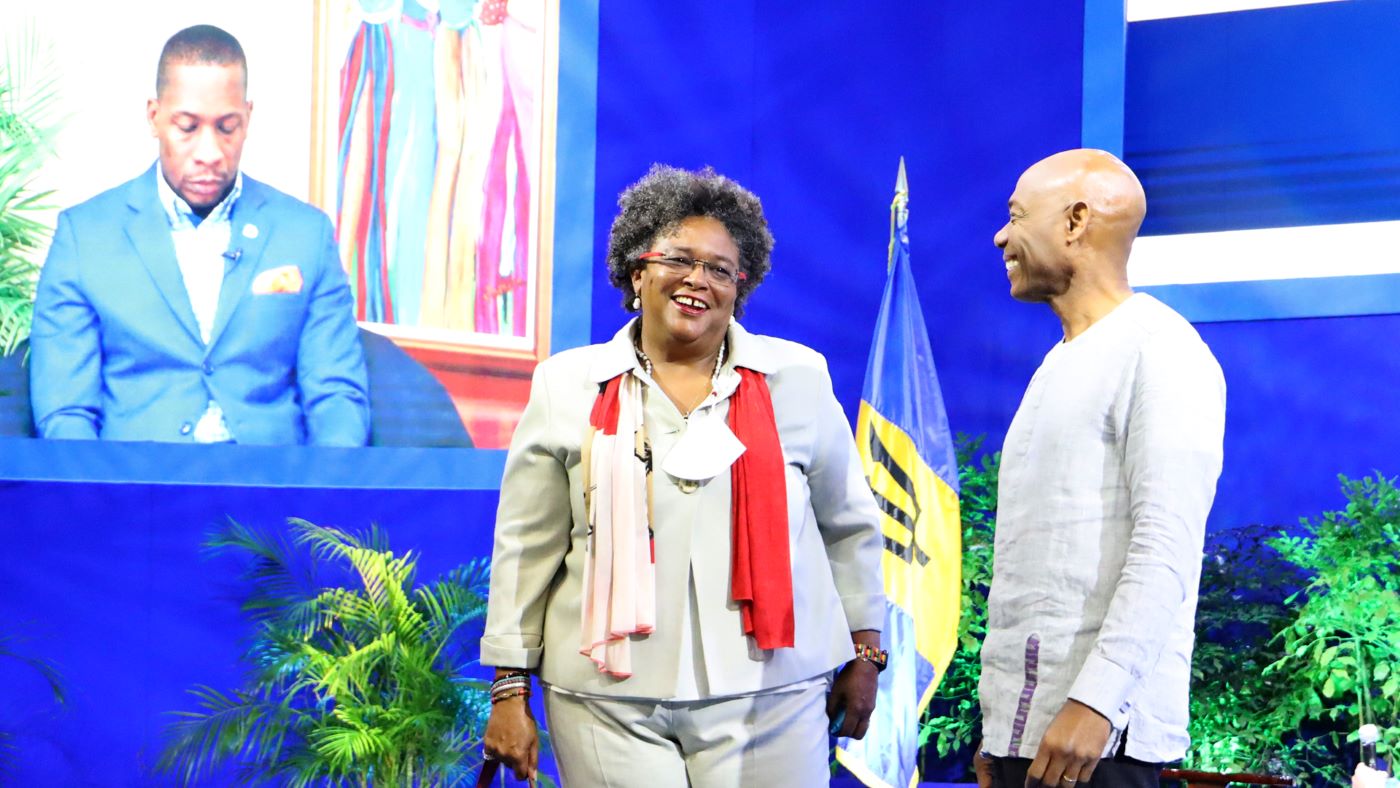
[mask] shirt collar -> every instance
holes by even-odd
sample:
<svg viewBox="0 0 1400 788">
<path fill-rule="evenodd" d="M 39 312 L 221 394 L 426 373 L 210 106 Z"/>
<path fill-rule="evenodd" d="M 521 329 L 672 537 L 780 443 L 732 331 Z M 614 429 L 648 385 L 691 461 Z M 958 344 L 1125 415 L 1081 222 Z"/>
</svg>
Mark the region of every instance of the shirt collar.
<svg viewBox="0 0 1400 788">
<path fill-rule="evenodd" d="M 232 188 L 222 201 L 214 207 L 204 220 L 197 216 L 187 202 L 172 189 L 164 176 L 163 169 L 159 161 L 155 167 L 158 198 L 172 229 L 188 229 L 196 227 L 203 221 L 228 222 L 233 207 L 242 193 L 243 179 L 241 171 L 237 173 Z"/>
<path fill-rule="evenodd" d="M 633 318 L 616 333 L 612 339 L 602 345 L 590 368 L 589 377 L 593 382 L 602 383 L 627 371 L 640 368 L 635 350 L 633 333 L 640 318 Z M 769 347 L 756 336 L 748 332 L 736 321 L 731 320 L 727 332 L 728 356 L 724 363 L 725 371 L 737 367 L 744 367 L 766 375 L 776 371 L 777 363 Z"/>
</svg>

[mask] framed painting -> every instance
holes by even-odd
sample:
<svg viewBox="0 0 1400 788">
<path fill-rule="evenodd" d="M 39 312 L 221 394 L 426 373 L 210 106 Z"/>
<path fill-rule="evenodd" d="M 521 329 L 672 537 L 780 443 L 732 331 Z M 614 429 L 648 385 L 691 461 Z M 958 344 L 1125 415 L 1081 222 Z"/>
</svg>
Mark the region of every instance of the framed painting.
<svg viewBox="0 0 1400 788">
<path fill-rule="evenodd" d="M 361 325 L 394 341 L 443 383 L 478 448 L 506 447 L 525 402 L 534 365 L 549 355 L 560 0 L 315 0 L 311 201 L 332 216 Z"/>
</svg>

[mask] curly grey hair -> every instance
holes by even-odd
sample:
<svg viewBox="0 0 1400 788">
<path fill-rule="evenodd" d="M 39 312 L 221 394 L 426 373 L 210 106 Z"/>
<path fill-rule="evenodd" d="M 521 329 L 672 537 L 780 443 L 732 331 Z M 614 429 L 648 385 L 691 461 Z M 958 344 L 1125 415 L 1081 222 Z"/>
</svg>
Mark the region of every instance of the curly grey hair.
<svg viewBox="0 0 1400 788">
<path fill-rule="evenodd" d="M 738 284 L 735 305 L 735 316 L 741 316 L 745 300 L 770 270 L 773 241 L 759 199 L 736 182 L 717 173 L 710 167 L 694 172 L 655 163 L 645 176 L 623 192 L 618 201 L 620 210 L 611 227 L 607 255 L 610 282 L 622 292 L 623 309 L 633 312 L 632 302 L 635 296 L 631 278 L 633 271 L 645 264 L 638 259 L 658 239 L 676 230 L 679 224 L 688 218 L 702 216 L 714 218 L 723 224 L 738 248 L 740 269 L 748 278 Z"/>
</svg>

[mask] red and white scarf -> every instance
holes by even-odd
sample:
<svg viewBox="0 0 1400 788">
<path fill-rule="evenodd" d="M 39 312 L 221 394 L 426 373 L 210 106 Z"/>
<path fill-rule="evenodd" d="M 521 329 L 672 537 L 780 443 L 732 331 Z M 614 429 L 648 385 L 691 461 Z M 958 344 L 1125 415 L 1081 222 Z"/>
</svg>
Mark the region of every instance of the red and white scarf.
<svg viewBox="0 0 1400 788">
<path fill-rule="evenodd" d="M 620 678 L 631 676 L 630 636 L 652 633 L 656 623 L 654 548 L 650 511 L 651 455 L 645 432 L 641 381 L 630 371 L 606 381 L 595 401 L 583 450 L 585 504 L 590 530 L 584 570 L 580 652 L 593 660 L 601 671 Z M 746 450 L 731 467 L 732 597 L 739 606 L 744 630 L 762 650 L 794 646 L 794 618 L 784 462 L 770 394 L 764 375 L 739 367 L 740 383 L 729 402 L 729 426 Z"/>
</svg>

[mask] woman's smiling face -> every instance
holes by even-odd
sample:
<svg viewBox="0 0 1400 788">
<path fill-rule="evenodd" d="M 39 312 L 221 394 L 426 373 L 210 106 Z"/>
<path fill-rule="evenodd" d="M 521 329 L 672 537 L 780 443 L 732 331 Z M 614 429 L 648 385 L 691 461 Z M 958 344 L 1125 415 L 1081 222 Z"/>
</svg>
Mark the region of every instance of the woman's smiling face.
<svg viewBox="0 0 1400 788">
<path fill-rule="evenodd" d="M 733 316 L 737 295 L 737 285 L 713 283 L 703 265 L 694 265 L 687 271 L 677 271 L 664 264 L 650 263 L 633 270 L 632 287 L 640 298 L 643 325 L 663 328 L 669 340 L 683 345 L 710 340 L 718 346 Z M 735 271 L 742 270 L 738 248 L 723 223 L 711 217 L 695 216 L 683 220 L 674 231 L 655 240 L 650 251 L 659 252 L 662 256 L 687 258 L 719 265 Z"/>
</svg>

